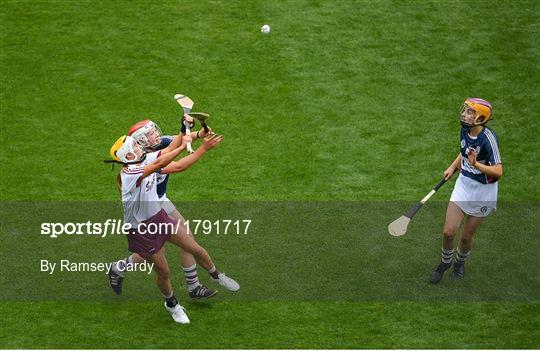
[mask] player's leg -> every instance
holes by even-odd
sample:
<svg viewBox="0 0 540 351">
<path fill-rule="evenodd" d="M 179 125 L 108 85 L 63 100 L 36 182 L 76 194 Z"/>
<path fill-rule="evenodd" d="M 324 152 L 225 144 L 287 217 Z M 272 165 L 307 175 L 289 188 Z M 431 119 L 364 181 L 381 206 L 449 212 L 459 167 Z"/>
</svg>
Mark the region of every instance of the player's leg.
<svg viewBox="0 0 540 351">
<path fill-rule="evenodd" d="M 150 260 L 154 264 L 153 268 L 156 274 L 156 282 L 159 289 L 162 294 L 166 300 L 174 296 L 170 279 L 170 272 L 169 268 L 168 263 L 165 256 L 165 250 L 163 247 L 159 252 L 149 257 L 149 262 Z M 170 307 L 174 306 L 176 299 L 170 299 Z"/>
<path fill-rule="evenodd" d="M 180 250 L 180 259 L 182 267 L 185 277 L 187 286 L 189 291 L 195 288 L 200 285 L 197 272 L 197 268 L 195 258 L 189 253 L 183 250 Z"/>
<path fill-rule="evenodd" d="M 180 250 L 180 260 L 185 277 L 189 296 L 194 299 L 210 298 L 216 295 L 217 291 L 209 288 L 199 282 L 196 261 L 192 254 L 184 250 Z M 173 205 L 168 214 L 172 218 L 177 222 L 178 220 L 185 224 L 185 220 Z"/>
<path fill-rule="evenodd" d="M 154 254 L 147 259 L 153 263 L 153 268 L 156 274 L 156 282 L 159 289 L 165 300 L 165 307 L 175 321 L 184 324 L 190 323 L 183 307 L 178 302 L 178 301 L 174 295 L 170 278 L 170 273 L 168 263 L 165 256 L 165 250 L 163 246 L 158 253 Z"/>
<path fill-rule="evenodd" d="M 184 250 L 180 250 L 180 259 L 185 277 L 187 285 L 187 290 L 190 298 L 195 299 L 201 299 L 214 297 L 218 292 L 217 290 L 211 289 L 205 285 L 199 282 L 197 271 L 197 267 L 195 259 L 193 256 Z"/>
<path fill-rule="evenodd" d="M 445 271 L 451 267 L 454 253 L 454 238 L 459 228 L 464 216 L 464 214 L 460 207 L 454 202 L 450 201 L 448 205 L 446 215 L 442 238 L 441 259 L 440 263 L 436 266 L 435 266 L 430 275 L 429 281 L 434 284 L 440 282 L 443 276 Z"/>
<path fill-rule="evenodd" d="M 483 221 L 484 217 L 467 216 L 463 229 L 461 237 L 458 243 L 456 259 L 454 263 L 453 275 L 457 278 L 462 278 L 464 275 L 464 264 L 469 256 L 473 246 L 473 238 L 474 234 Z"/>
<path fill-rule="evenodd" d="M 108 273 L 109 285 L 116 294 L 120 295 L 122 291 L 122 285 L 124 277 L 125 272 L 127 267 L 136 263 L 142 263 L 146 260 L 137 253 L 133 253 L 133 254 L 123 259 L 113 262 L 111 268 Z"/>
<path fill-rule="evenodd" d="M 168 236 L 167 240 L 172 243 L 178 246 L 183 250 L 193 256 L 197 263 L 207 270 L 212 279 L 231 291 L 238 291 L 240 287 L 237 282 L 224 274 L 219 272 L 215 266 L 210 256 L 204 247 L 203 247 L 196 242 L 191 232 L 187 230 L 186 225 L 179 225 L 176 233 Z"/>
</svg>

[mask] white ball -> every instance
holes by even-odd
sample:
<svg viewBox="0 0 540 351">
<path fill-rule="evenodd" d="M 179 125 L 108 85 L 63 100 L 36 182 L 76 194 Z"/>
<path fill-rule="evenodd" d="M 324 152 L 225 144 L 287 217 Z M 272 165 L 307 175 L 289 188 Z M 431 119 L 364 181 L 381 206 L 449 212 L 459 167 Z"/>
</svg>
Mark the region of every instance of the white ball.
<svg viewBox="0 0 540 351">
<path fill-rule="evenodd" d="M 265 26 L 264 24 L 261 28 L 261 32 L 265 34 L 266 34 L 270 33 L 271 29 L 270 26 L 265 24 Z"/>
</svg>

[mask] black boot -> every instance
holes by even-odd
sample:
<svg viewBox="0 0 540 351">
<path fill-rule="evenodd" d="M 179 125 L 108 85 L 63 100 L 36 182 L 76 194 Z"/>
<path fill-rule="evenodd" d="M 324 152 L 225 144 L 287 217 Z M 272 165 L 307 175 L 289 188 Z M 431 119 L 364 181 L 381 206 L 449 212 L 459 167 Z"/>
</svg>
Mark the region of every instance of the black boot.
<svg viewBox="0 0 540 351">
<path fill-rule="evenodd" d="M 431 273 L 429 278 L 429 282 L 433 284 L 436 284 L 440 282 L 443 276 L 444 272 L 450 268 L 452 264 L 451 262 L 447 263 L 441 262 L 436 266 L 434 267 Z"/>
<path fill-rule="evenodd" d="M 464 277 L 464 263 L 459 263 L 455 262 L 453 266 L 453 276 L 456 278 L 460 279 Z"/>
</svg>

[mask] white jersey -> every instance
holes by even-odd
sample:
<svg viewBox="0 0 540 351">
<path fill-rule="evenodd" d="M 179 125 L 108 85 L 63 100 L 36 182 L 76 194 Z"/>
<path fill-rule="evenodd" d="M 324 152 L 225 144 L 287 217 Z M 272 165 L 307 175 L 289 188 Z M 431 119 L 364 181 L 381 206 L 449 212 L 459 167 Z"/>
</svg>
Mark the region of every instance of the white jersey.
<svg viewBox="0 0 540 351">
<path fill-rule="evenodd" d="M 121 170 L 122 200 L 124 211 L 124 222 L 130 224 L 132 228 L 136 228 L 141 222 L 154 216 L 162 209 L 161 202 L 157 193 L 157 178 L 158 174 L 154 173 L 141 179 L 145 166 L 154 161 L 159 157 L 160 151 L 148 153 L 144 161 L 138 164 L 125 167 Z"/>
</svg>

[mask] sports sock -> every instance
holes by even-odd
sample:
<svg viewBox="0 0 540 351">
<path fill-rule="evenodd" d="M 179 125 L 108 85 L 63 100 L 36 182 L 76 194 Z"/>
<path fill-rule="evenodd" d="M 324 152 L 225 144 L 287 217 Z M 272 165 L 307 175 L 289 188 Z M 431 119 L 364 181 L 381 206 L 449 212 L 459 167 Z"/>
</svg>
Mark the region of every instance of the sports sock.
<svg viewBox="0 0 540 351">
<path fill-rule="evenodd" d="M 192 291 L 200 285 L 198 278 L 196 266 L 196 264 L 191 265 L 193 266 L 187 267 L 182 267 L 182 268 L 184 272 L 187 284 L 188 291 Z"/>
<path fill-rule="evenodd" d="M 172 293 L 171 291 L 171 295 L 168 297 L 164 295 L 164 297 L 167 307 L 171 308 L 177 305 L 178 303 L 178 301 L 174 295 L 173 291 Z"/>
<path fill-rule="evenodd" d="M 469 256 L 471 251 L 465 252 L 467 253 L 462 253 L 458 246 L 457 250 L 456 261 L 457 264 L 464 264 L 466 260 L 467 260 Z"/>
<path fill-rule="evenodd" d="M 219 279 L 219 275 L 220 273 L 216 268 L 214 265 L 212 268 L 208 270 L 208 272 L 212 278 L 217 279 Z"/>
<path fill-rule="evenodd" d="M 441 248 L 441 261 L 444 263 L 451 263 L 454 253 L 455 250 L 453 249 L 448 250 L 443 248 Z"/>
<path fill-rule="evenodd" d="M 127 265 L 129 264 L 133 264 L 132 254 L 124 259 L 122 259 L 113 263 L 112 270 L 116 273 L 121 276 L 123 276 L 126 270 Z"/>
</svg>

